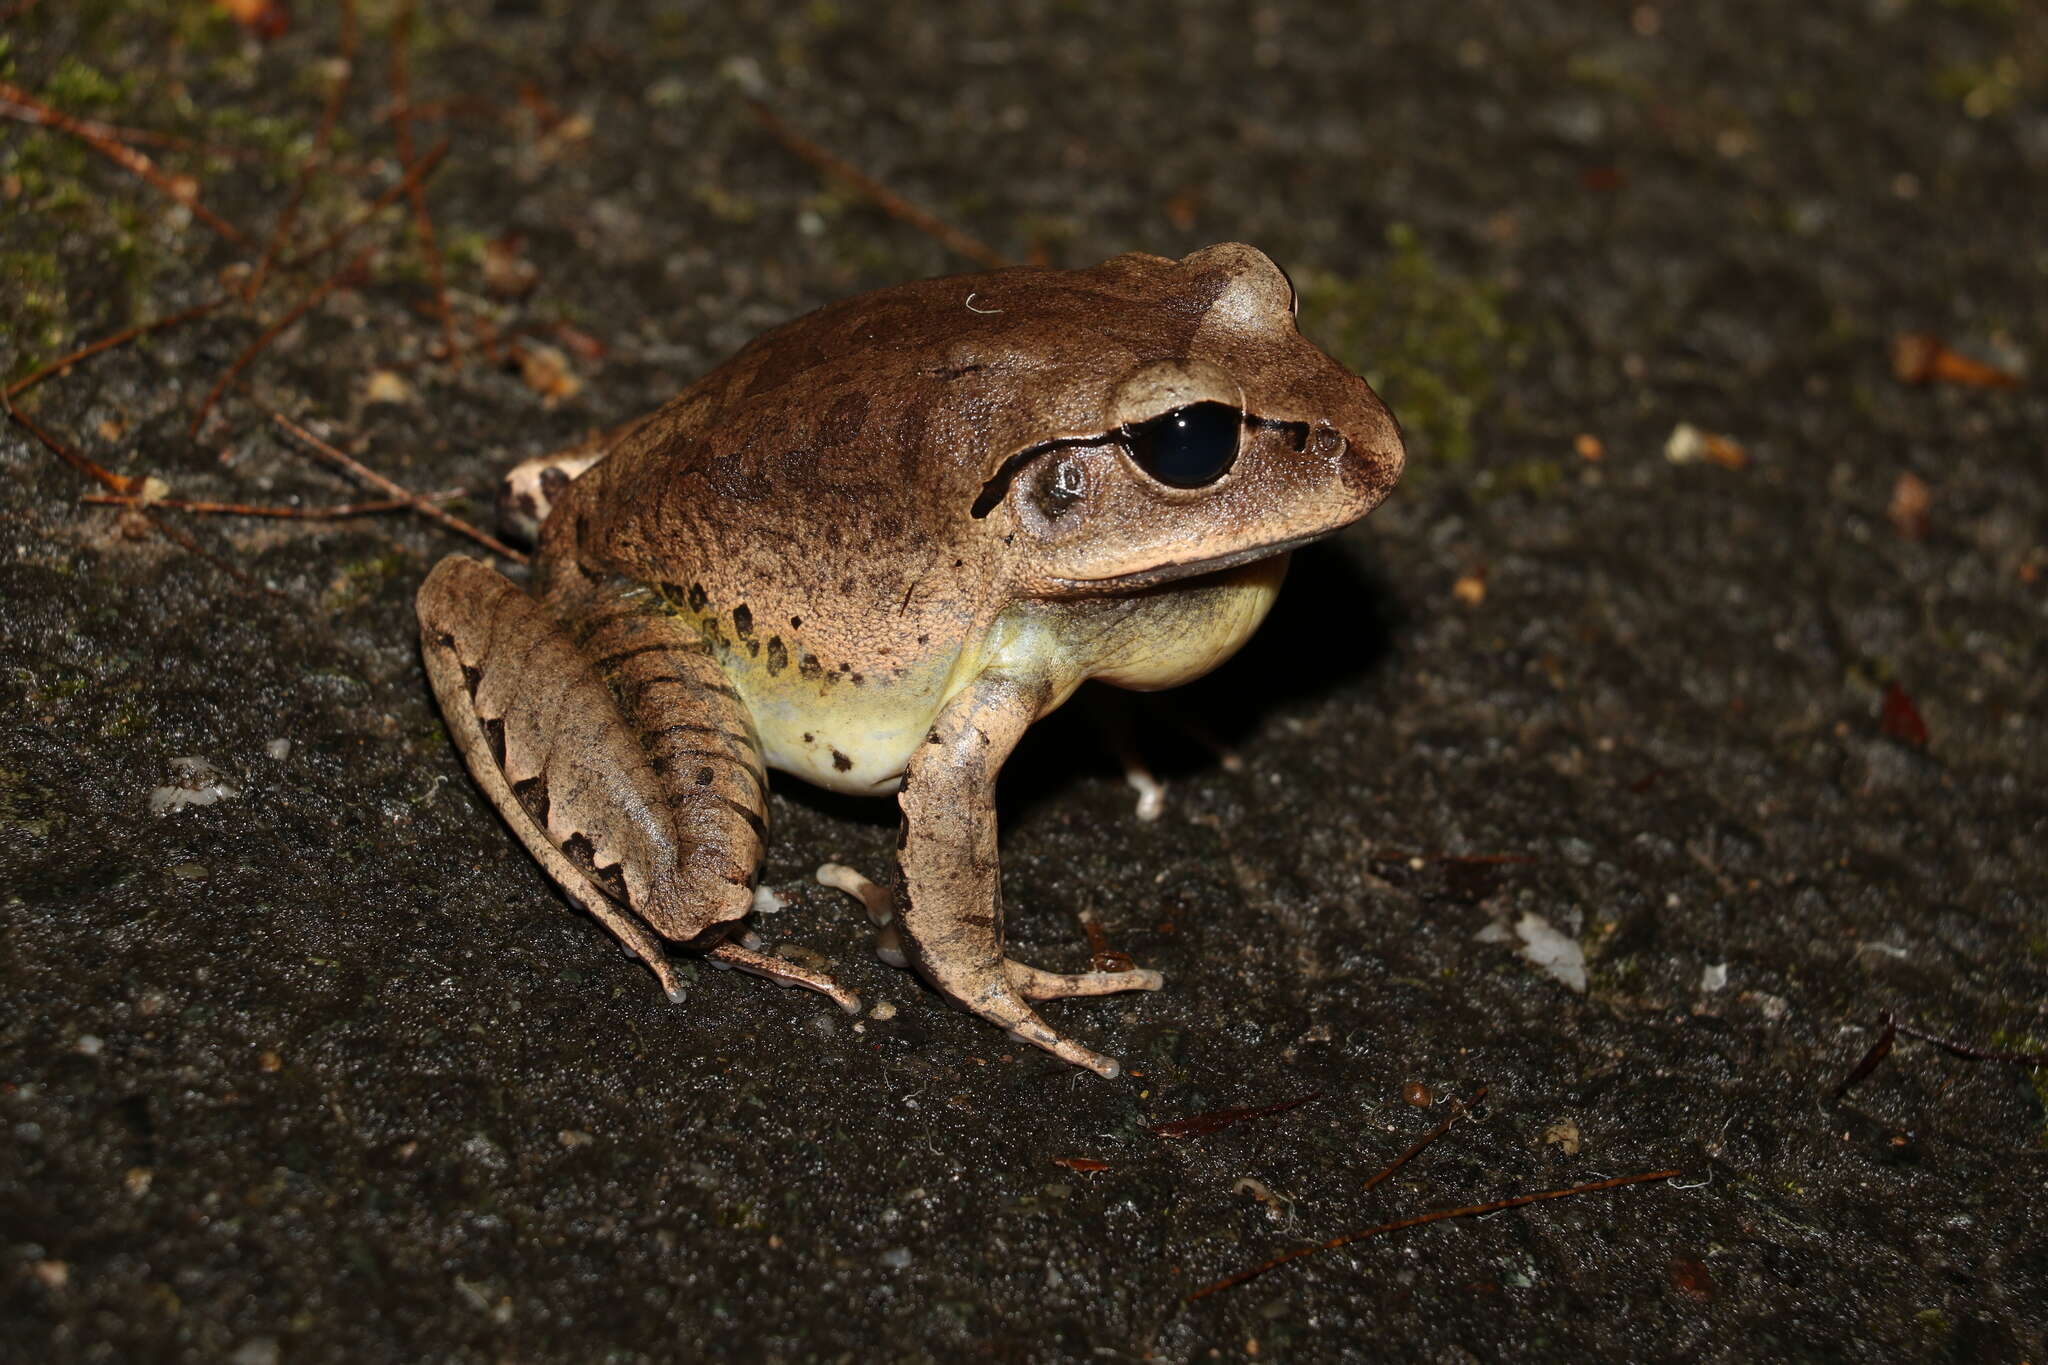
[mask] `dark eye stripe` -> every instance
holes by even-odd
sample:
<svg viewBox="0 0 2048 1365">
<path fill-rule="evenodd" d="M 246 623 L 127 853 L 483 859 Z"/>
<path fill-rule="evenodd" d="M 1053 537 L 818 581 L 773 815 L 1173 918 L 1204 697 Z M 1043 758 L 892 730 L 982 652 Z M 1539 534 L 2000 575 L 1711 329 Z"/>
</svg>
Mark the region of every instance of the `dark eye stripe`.
<svg viewBox="0 0 2048 1365">
<path fill-rule="evenodd" d="M 1075 448 L 1101 445 L 1122 441 L 1124 431 L 1112 431 L 1090 436 L 1058 438 L 1028 447 L 1007 458 L 984 484 L 971 506 L 971 516 L 976 519 L 984 519 L 1002 502 L 1015 480 L 1025 467 L 1048 453 Z M 1291 434 L 1296 452 L 1305 451 L 1310 429 L 1309 422 L 1266 418 L 1245 414 L 1242 419 L 1246 427 L 1259 430 L 1282 430 Z M 1216 406 L 1234 412 L 1222 403 L 1195 406 Z"/>
</svg>

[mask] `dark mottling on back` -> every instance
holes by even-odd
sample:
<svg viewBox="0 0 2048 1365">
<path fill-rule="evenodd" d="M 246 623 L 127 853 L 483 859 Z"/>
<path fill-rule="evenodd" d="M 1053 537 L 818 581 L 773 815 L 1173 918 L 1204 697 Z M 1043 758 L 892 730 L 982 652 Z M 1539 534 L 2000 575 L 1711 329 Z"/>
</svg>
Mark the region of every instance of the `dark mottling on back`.
<svg viewBox="0 0 2048 1365">
<path fill-rule="evenodd" d="M 787 649 L 779 636 L 771 636 L 767 643 L 766 668 L 771 677 L 779 674 L 788 664 L 788 656 Z"/>
<path fill-rule="evenodd" d="M 705 610 L 708 602 L 708 595 L 700 583 L 692 583 L 689 588 L 687 594 L 687 602 L 692 611 L 701 612 Z"/>
<path fill-rule="evenodd" d="M 802 657 L 799 666 L 800 675 L 807 679 L 816 679 L 824 673 L 824 667 L 821 661 L 814 655 L 807 652 Z"/>
<path fill-rule="evenodd" d="M 802 620 L 801 616 L 792 616 L 790 619 L 790 628 L 797 629 L 801 628 Z"/>
<path fill-rule="evenodd" d="M 843 395 L 834 402 L 818 425 L 816 439 L 821 446 L 844 446 L 853 444 L 859 439 L 867 420 L 869 401 L 864 393 L 854 391 Z"/>
<path fill-rule="evenodd" d="M 740 604 L 733 609 L 732 618 L 735 631 L 741 640 L 751 639 L 753 632 L 753 624 L 750 608 L 745 604 Z"/>
</svg>

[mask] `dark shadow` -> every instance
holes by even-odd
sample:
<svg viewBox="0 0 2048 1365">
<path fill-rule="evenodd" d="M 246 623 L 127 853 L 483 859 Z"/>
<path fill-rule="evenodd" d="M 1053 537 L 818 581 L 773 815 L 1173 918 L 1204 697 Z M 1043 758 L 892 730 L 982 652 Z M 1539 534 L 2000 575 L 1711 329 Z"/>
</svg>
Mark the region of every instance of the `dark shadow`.
<svg viewBox="0 0 2048 1365">
<path fill-rule="evenodd" d="M 1001 799 L 1005 812 L 1019 812 L 1053 796 L 1081 773 L 1121 774 L 1105 727 L 1124 724 L 1148 766 L 1165 782 L 1215 767 L 1218 756 L 1196 736 L 1206 735 L 1227 749 L 1238 749 L 1274 709 L 1327 695 L 1384 664 L 1408 618 L 1403 605 L 1367 545 L 1323 541 L 1298 551 L 1270 615 L 1251 641 L 1212 674 L 1184 687 L 1153 694 L 1137 694 L 1090 683 L 1065 707 L 1030 729 L 1004 771 Z"/>
</svg>

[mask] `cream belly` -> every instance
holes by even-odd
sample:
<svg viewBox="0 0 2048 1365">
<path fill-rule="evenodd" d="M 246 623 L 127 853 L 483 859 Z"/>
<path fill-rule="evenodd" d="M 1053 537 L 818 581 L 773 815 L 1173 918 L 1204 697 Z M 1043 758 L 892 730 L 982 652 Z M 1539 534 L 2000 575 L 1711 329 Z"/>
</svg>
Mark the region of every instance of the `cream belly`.
<svg viewBox="0 0 2048 1365">
<path fill-rule="evenodd" d="M 1048 688 L 1040 716 L 1062 704 L 1082 682 L 1092 677 L 1137 690 L 1159 690 L 1201 677 L 1233 654 L 1258 627 L 1272 604 L 1286 570 L 1287 555 L 1278 556 L 1129 597 L 1022 603 L 1000 616 L 976 648 L 914 665 L 884 684 L 808 678 L 788 671 L 773 677 L 749 656 L 721 650 L 728 676 L 753 715 L 767 764 L 829 790 L 848 794 L 884 796 L 897 792 L 911 756 L 951 699 L 988 669 L 1041 681 Z"/>
<path fill-rule="evenodd" d="M 950 661 L 936 661 L 916 669 L 885 686 L 837 681 L 824 691 L 812 680 L 790 683 L 768 677 L 763 669 L 739 667 L 728 670 L 733 682 L 753 714 L 767 765 L 827 789 L 847 794 L 885 796 L 897 791 L 911 755 L 949 697 Z"/>
</svg>

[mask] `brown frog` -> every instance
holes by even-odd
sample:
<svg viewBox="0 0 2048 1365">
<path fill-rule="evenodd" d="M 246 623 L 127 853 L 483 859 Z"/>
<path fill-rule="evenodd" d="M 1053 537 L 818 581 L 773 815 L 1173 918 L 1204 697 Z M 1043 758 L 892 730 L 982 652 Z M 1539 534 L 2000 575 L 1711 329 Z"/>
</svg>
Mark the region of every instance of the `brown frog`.
<svg viewBox="0 0 2048 1365">
<path fill-rule="evenodd" d="M 1019 268 L 905 284 L 833 304 L 767 333 L 655 413 L 542 467 L 539 551 L 530 593 L 470 557 L 446 557 L 417 597 L 427 671 L 457 744 L 482 788 L 548 873 L 682 997 L 662 939 L 858 1007 L 827 975 L 752 950 L 740 928 L 756 897 L 771 766 L 839 792 L 896 796 L 902 813 L 894 923 L 909 962 L 953 1002 L 1068 1061 L 1114 1077 L 1120 1064 L 1059 1034 L 1033 1002 L 1160 987 L 1156 971 L 1051 973 L 1005 956 L 994 797 L 998 771 L 1025 729 L 1091 677 L 1138 691 L 1170 687 L 1205 674 L 1243 644 L 1271 605 L 1291 550 L 1362 518 L 1396 482 L 1404 457 L 1395 421 L 1367 384 L 1297 335 L 1293 287 L 1267 256 L 1229 243 L 1173 260 L 1134 252 L 1083 270 Z"/>
</svg>

